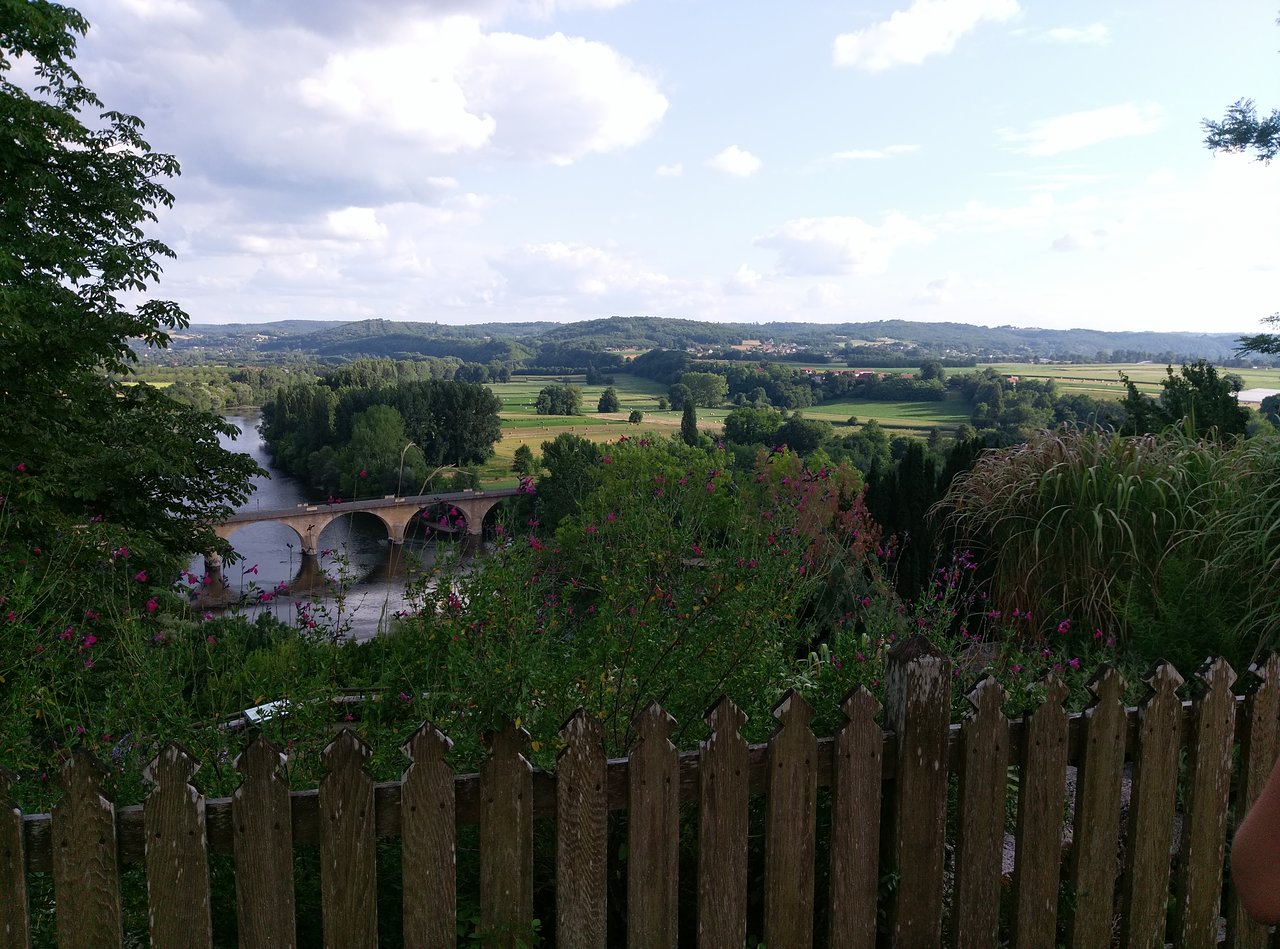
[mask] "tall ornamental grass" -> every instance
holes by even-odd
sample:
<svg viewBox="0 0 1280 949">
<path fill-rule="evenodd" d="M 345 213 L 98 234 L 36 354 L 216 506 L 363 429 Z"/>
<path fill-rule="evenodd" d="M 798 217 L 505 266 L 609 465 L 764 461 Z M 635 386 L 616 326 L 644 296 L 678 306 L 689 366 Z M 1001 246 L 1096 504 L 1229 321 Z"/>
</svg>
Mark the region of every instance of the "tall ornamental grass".
<svg viewBox="0 0 1280 949">
<path fill-rule="evenodd" d="M 1274 457 L 1276 447 L 1191 439 L 1175 432 L 1129 438 L 1091 429 L 1039 433 L 1025 444 L 988 453 L 969 472 L 959 475 L 935 510 L 990 570 L 993 598 L 1034 611 L 1045 623 L 1069 616 L 1080 631 L 1102 630 L 1133 647 L 1135 633 L 1146 647 L 1172 658 L 1173 646 L 1194 653 L 1207 637 L 1179 629 L 1177 641 L 1152 633 L 1164 627 L 1177 628 L 1182 613 L 1194 606 L 1201 625 L 1210 606 L 1214 640 L 1243 637 L 1250 623 L 1236 600 L 1243 558 L 1230 552 L 1228 530 L 1260 531 L 1265 510 L 1242 522 L 1240 512 L 1260 502 L 1240 475 L 1262 467 L 1247 461 L 1256 453 Z M 1274 504 L 1280 504 L 1280 492 L 1273 488 Z"/>
</svg>

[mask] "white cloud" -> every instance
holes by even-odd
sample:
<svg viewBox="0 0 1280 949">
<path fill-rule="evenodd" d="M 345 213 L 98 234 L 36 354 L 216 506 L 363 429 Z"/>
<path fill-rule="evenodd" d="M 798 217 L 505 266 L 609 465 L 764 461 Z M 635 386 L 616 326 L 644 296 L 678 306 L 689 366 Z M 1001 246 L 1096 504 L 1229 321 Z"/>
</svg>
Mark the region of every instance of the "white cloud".
<svg viewBox="0 0 1280 949">
<path fill-rule="evenodd" d="M 917 297 L 915 303 L 929 305 L 945 305 L 951 303 L 953 298 L 951 290 L 955 281 L 953 277 L 949 275 L 929 280 L 924 289 Z"/>
<path fill-rule="evenodd" d="M 780 272 L 790 275 L 880 274 L 884 272 L 894 251 L 909 244 L 925 244 L 933 239 L 929 229 L 897 212 L 890 212 L 878 228 L 855 217 L 800 218 L 788 221 L 777 230 L 755 241 L 756 245 L 777 252 Z"/>
<path fill-rule="evenodd" d="M 326 216 L 330 229 L 337 238 L 361 241 L 378 240 L 387 237 L 387 227 L 378 221 L 376 209 L 364 207 L 349 207 L 341 210 L 331 212 Z"/>
<path fill-rule="evenodd" d="M 837 152 L 829 156 L 829 160 L 838 161 L 861 160 L 882 160 L 896 155 L 912 153 L 918 150 L 919 146 L 915 144 L 896 144 L 877 149 L 856 149 Z"/>
<path fill-rule="evenodd" d="M 749 177 L 757 172 L 762 164 L 761 160 L 751 153 L 734 144 L 729 146 L 707 161 L 707 165 L 714 170 L 737 177 Z"/>
<path fill-rule="evenodd" d="M 812 285 L 805 294 L 804 303 L 806 308 L 824 310 L 843 304 L 843 293 L 841 288 L 838 284 L 827 282 L 822 282 Z"/>
<path fill-rule="evenodd" d="M 1025 132 L 1001 131 L 1001 137 L 1017 151 L 1034 156 L 1049 156 L 1086 147 L 1113 139 L 1148 134 L 1157 131 L 1163 124 L 1162 110 L 1155 105 L 1139 106 L 1130 103 L 1067 114 L 1033 122 Z"/>
<path fill-rule="evenodd" d="M 1099 22 L 1083 27 L 1059 27 L 1046 30 L 1039 34 L 1037 38 L 1044 41 L 1066 44 L 1093 45 L 1105 45 L 1109 43 L 1111 38 L 1110 29 L 1103 23 Z"/>
<path fill-rule="evenodd" d="M 655 174 L 661 177 L 680 177 L 683 173 L 683 166 L 680 162 L 671 164 L 663 164 L 658 166 L 655 171 Z"/>
<path fill-rule="evenodd" d="M 916 0 L 907 10 L 896 11 L 886 20 L 866 28 L 837 36 L 834 45 L 834 61 L 836 65 L 853 66 L 872 72 L 879 72 L 898 65 L 917 65 L 931 55 L 950 52 L 961 38 L 984 21 L 1004 21 L 1019 13 L 1017 0 Z"/>
<path fill-rule="evenodd" d="M 759 289 L 763 281 L 763 275 L 744 264 L 725 282 L 724 291 L 731 295 L 748 295 Z"/>
<path fill-rule="evenodd" d="M 612 250 L 583 244 L 558 241 L 527 245 L 505 254 L 494 261 L 494 265 L 507 281 L 509 291 L 520 297 L 545 297 L 569 299 L 580 296 L 600 298 L 619 293 L 635 296 L 665 290 L 672 283 L 668 277 Z"/>
</svg>

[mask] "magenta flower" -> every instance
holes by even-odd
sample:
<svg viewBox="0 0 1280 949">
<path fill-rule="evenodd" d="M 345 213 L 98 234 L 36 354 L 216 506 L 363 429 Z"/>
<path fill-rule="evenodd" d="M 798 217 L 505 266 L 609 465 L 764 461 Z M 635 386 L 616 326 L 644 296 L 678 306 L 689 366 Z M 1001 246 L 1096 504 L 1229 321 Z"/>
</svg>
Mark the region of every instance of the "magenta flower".
<svg viewBox="0 0 1280 949">
<path fill-rule="evenodd" d="M 1058 625 L 1057 630 L 1060 635 L 1064 635 L 1069 632 L 1071 628 L 1071 622 L 1067 619 L 1063 619 Z"/>
<path fill-rule="evenodd" d="M 217 641 L 215 636 L 209 634 L 206 638 L 206 643 L 210 645 L 215 645 Z"/>
<path fill-rule="evenodd" d="M 134 574 L 133 579 L 138 582 L 144 583 L 148 580 L 147 574 L 145 570 L 141 570 Z"/>
<path fill-rule="evenodd" d="M 148 613 L 154 613 L 158 608 L 158 601 L 156 597 L 151 597 L 145 604 Z"/>
<path fill-rule="evenodd" d="M 97 641 L 97 637 L 91 634 L 85 636 L 82 642 L 82 649 L 88 649 L 93 647 Z"/>
</svg>

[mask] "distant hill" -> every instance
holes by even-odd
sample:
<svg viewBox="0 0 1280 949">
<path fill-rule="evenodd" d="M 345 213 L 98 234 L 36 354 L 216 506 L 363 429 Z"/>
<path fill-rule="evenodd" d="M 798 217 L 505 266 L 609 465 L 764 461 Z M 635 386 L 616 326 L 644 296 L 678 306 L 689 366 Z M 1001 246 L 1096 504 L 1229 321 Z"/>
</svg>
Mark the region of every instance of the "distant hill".
<svg viewBox="0 0 1280 949">
<path fill-rule="evenodd" d="M 223 358 L 235 353 L 244 359 L 312 358 L 342 360 L 364 356 L 417 357 L 455 357 L 469 362 L 566 366 L 569 359 L 584 363 L 592 352 L 662 349 L 694 350 L 703 353 L 743 346 L 744 341 L 759 341 L 773 352 L 788 349 L 827 355 L 834 361 L 869 359 L 957 358 L 984 361 L 1135 361 L 1180 362 L 1203 358 L 1222 363 L 1234 357 L 1238 333 L 1110 332 L 1087 329 L 1052 330 L 1007 326 L 989 327 L 955 323 L 923 323 L 900 320 L 836 324 L 794 323 L 713 323 L 634 315 L 563 324 L 538 322 L 462 325 L 370 319 L 346 323 L 298 320 L 259 324 L 193 325 L 175 337 L 172 353 L 200 351 Z"/>
</svg>

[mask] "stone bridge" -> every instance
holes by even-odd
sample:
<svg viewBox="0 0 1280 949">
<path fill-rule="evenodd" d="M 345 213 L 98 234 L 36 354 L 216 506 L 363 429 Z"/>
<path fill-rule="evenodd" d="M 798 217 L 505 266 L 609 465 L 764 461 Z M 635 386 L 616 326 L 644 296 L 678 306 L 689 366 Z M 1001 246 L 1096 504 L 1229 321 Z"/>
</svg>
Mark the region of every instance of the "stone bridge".
<svg viewBox="0 0 1280 949">
<path fill-rule="evenodd" d="M 214 526 L 214 532 L 226 541 L 239 529 L 249 524 L 268 522 L 282 524 L 292 529 L 299 537 L 302 554 L 314 556 L 318 552 L 320 535 L 328 524 L 346 515 L 358 512 L 368 512 L 379 518 L 387 528 L 389 543 L 396 545 L 404 543 L 406 527 L 423 511 L 440 505 L 456 509 L 465 523 L 465 534 L 477 538 L 482 532 L 484 517 L 496 503 L 519 492 L 517 488 L 482 490 L 472 490 L 405 497 L 388 496 L 381 499 L 350 501 L 328 504 L 302 504 L 297 507 L 236 513 Z M 445 530 L 455 531 L 458 524 L 443 525 Z"/>
</svg>

